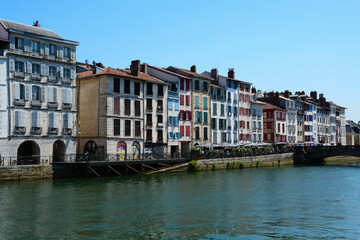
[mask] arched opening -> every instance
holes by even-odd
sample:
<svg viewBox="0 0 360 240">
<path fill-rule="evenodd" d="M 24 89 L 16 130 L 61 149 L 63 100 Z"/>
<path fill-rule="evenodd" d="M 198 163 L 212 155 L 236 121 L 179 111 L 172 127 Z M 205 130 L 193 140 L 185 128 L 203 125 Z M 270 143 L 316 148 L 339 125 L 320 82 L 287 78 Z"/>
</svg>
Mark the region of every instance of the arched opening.
<svg viewBox="0 0 360 240">
<path fill-rule="evenodd" d="M 86 143 L 84 147 L 84 153 L 87 154 L 93 154 L 97 153 L 97 144 L 93 141 L 91 140 L 87 142 Z"/>
<path fill-rule="evenodd" d="M 59 140 L 58 140 L 54 142 L 53 147 L 53 162 L 55 163 L 60 162 L 64 162 L 65 158 L 65 145 L 63 141 Z"/>
<path fill-rule="evenodd" d="M 134 141 L 131 147 L 132 155 L 132 159 L 135 160 L 139 160 L 140 158 L 140 145 L 139 143 L 135 141 L 135 143 Z"/>
<path fill-rule="evenodd" d="M 117 143 L 117 156 L 119 160 L 126 160 L 126 143 L 123 141 L 121 141 Z"/>
<path fill-rule="evenodd" d="M 33 141 L 25 141 L 19 146 L 17 154 L 17 164 L 20 165 L 35 164 L 39 164 L 40 162 L 40 149 L 37 143 Z"/>
</svg>

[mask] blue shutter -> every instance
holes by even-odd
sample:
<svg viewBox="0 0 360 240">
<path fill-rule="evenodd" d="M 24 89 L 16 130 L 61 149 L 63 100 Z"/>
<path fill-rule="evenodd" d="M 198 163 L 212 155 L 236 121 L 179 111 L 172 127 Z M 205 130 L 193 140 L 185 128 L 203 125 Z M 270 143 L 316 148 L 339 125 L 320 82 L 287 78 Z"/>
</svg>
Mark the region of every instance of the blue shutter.
<svg viewBox="0 0 360 240">
<path fill-rule="evenodd" d="M 28 62 L 23 64 L 27 64 L 27 71 L 28 73 L 32 73 L 32 66 L 31 62 Z"/>
<path fill-rule="evenodd" d="M 179 109 L 179 100 L 175 100 L 175 110 L 178 111 Z"/>
<path fill-rule="evenodd" d="M 54 113 L 49 113 L 49 128 L 54 128 Z"/>
<path fill-rule="evenodd" d="M 9 62 L 9 71 L 15 71 L 15 61 L 12 59 L 10 59 Z"/>
<path fill-rule="evenodd" d="M 173 102 L 174 101 L 170 100 L 168 102 L 168 108 L 169 110 L 173 110 Z"/>
<path fill-rule="evenodd" d="M 46 43 L 42 42 L 40 44 L 40 54 L 43 55 L 45 54 L 45 44 Z"/>
<path fill-rule="evenodd" d="M 73 48 L 75 47 L 71 48 L 70 59 L 73 60 L 75 59 L 75 48 Z"/>
<path fill-rule="evenodd" d="M 44 52 L 45 55 L 49 55 L 49 43 L 45 43 L 45 47 Z"/>
</svg>

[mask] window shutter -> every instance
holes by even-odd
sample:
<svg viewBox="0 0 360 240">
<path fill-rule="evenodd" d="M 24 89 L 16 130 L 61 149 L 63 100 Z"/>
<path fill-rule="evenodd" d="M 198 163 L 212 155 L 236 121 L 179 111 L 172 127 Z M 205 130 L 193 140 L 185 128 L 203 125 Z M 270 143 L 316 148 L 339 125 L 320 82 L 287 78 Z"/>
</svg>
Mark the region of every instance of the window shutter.
<svg viewBox="0 0 360 240">
<path fill-rule="evenodd" d="M 180 81 L 180 90 L 184 90 L 184 81 L 182 78 Z"/>
<path fill-rule="evenodd" d="M 68 128 L 69 123 L 68 125 L 69 118 L 68 120 L 68 114 L 66 113 L 62 116 L 64 117 L 63 122 L 63 128 Z"/>
<path fill-rule="evenodd" d="M 32 127 L 37 127 L 37 112 L 32 112 L 31 116 L 32 114 Z"/>
<path fill-rule="evenodd" d="M 62 90 L 62 102 L 65 103 L 66 103 L 66 90 L 64 87 Z"/>
<path fill-rule="evenodd" d="M 53 89 L 55 88 L 51 87 L 48 87 L 48 102 L 54 102 L 54 90 Z"/>
<path fill-rule="evenodd" d="M 45 44 L 46 43 L 42 42 L 40 44 L 40 54 L 43 55 L 45 54 Z"/>
<path fill-rule="evenodd" d="M 19 127 L 19 111 L 15 111 L 15 127 Z"/>
<path fill-rule="evenodd" d="M 46 65 L 45 64 L 41 64 L 41 75 L 46 75 Z"/>
<path fill-rule="evenodd" d="M 45 75 L 49 75 L 49 66 L 47 65 L 45 65 Z"/>
<path fill-rule="evenodd" d="M 31 50 L 31 44 L 30 39 L 24 39 L 24 51 L 26 52 L 30 52 Z"/>
<path fill-rule="evenodd" d="M 72 103 L 72 90 L 71 89 L 67 89 L 67 103 Z"/>
<path fill-rule="evenodd" d="M 29 62 L 27 62 L 27 71 L 28 73 L 32 73 L 32 64 Z"/>
<path fill-rule="evenodd" d="M 26 73 L 27 66 L 26 62 L 22 62 L 24 67 L 23 72 Z"/>
<path fill-rule="evenodd" d="M 63 58 L 63 46 L 58 46 L 59 52 L 59 57 L 62 58 Z"/>
<path fill-rule="evenodd" d="M 190 91 L 190 80 L 186 80 L 186 91 Z"/>
<path fill-rule="evenodd" d="M 75 79 L 75 69 L 71 69 L 71 74 L 70 78 L 73 79 Z"/>
<path fill-rule="evenodd" d="M 19 127 L 25 127 L 25 116 L 23 115 L 25 115 L 24 111 L 19 111 Z"/>
<path fill-rule="evenodd" d="M 41 88 L 41 97 L 40 99 L 43 103 L 45 100 L 45 87 L 41 87 L 40 90 Z"/>
<path fill-rule="evenodd" d="M 189 119 L 191 122 L 192 118 L 192 113 L 193 112 L 189 111 Z"/>
<path fill-rule="evenodd" d="M 10 49 L 15 49 L 15 36 L 10 36 Z"/>
<path fill-rule="evenodd" d="M 30 98 L 30 86 L 29 85 L 25 85 L 25 100 L 29 100 Z"/>
<path fill-rule="evenodd" d="M 120 114 L 120 98 L 114 98 L 114 114 Z"/>
<path fill-rule="evenodd" d="M 49 43 L 45 43 L 44 52 L 45 55 L 49 55 Z"/>
<path fill-rule="evenodd" d="M 75 59 L 75 48 L 71 48 L 70 59 L 73 60 Z"/>
<path fill-rule="evenodd" d="M 72 116 L 74 116 L 70 113 L 68 113 L 68 127 L 70 130 L 73 126 Z"/>
<path fill-rule="evenodd" d="M 9 71 L 15 71 L 15 61 L 12 59 L 10 59 L 9 62 Z"/>
<path fill-rule="evenodd" d="M 189 120 L 187 119 L 186 118 L 186 112 L 188 111 L 183 111 L 183 120 Z"/>
<path fill-rule="evenodd" d="M 180 95 L 180 105 L 184 105 L 184 95 Z"/>
<path fill-rule="evenodd" d="M 57 128 L 57 113 L 53 113 L 53 128 Z"/>
<path fill-rule="evenodd" d="M 190 104 L 190 96 L 188 95 L 186 95 L 186 105 L 189 106 Z"/>
<path fill-rule="evenodd" d="M 63 78 L 63 67 L 59 67 L 59 77 L 62 78 Z"/>
<path fill-rule="evenodd" d="M 49 113 L 49 128 L 54 128 L 54 113 Z"/>
<path fill-rule="evenodd" d="M 199 112 L 199 119 L 200 119 L 199 121 L 201 124 L 202 120 L 202 112 Z"/>
<path fill-rule="evenodd" d="M 15 82 L 14 85 L 14 95 L 16 100 L 19 100 L 20 98 L 20 87 L 19 83 Z"/>
</svg>

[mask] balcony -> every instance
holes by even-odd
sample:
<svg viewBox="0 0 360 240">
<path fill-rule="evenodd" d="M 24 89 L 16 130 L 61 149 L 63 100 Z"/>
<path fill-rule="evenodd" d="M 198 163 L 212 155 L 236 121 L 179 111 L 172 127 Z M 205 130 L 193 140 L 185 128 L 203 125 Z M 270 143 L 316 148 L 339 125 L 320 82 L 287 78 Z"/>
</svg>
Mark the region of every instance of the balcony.
<svg viewBox="0 0 360 240">
<path fill-rule="evenodd" d="M 148 136 L 147 134 L 146 141 L 148 143 L 152 143 L 153 142 L 152 139 L 152 135 Z"/>
<path fill-rule="evenodd" d="M 157 112 L 159 113 L 163 113 L 163 107 L 157 107 Z"/>
<path fill-rule="evenodd" d="M 48 78 L 48 82 L 53 83 L 57 83 L 58 81 L 57 77 L 53 76 L 50 76 L 49 74 Z"/>
<path fill-rule="evenodd" d="M 164 124 L 162 123 L 157 123 L 157 127 L 160 128 L 164 127 Z"/>
<path fill-rule="evenodd" d="M 70 78 L 63 78 L 62 80 L 62 84 L 70 85 L 71 83 L 71 82 Z"/>
<path fill-rule="evenodd" d="M 233 102 L 235 104 L 239 103 L 238 102 L 237 99 L 234 99 Z"/>
<path fill-rule="evenodd" d="M 58 129 L 56 128 L 49 128 L 48 130 L 48 134 L 51 135 L 57 135 L 58 131 Z"/>
<path fill-rule="evenodd" d="M 39 73 L 35 73 L 31 74 L 31 80 L 34 81 L 40 81 L 41 79 L 41 77 Z"/>
<path fill-rule="evenodd" d="M 24 99 L 15 99 L 14 101 L 14 105 L 19 106 L 24 106 L 25 104 L 25 103 Z"/>
<path fill-rule="evenodd" d="M 177 96 L 180 94 L 178 92 L 172 91 L 169 90 L 168 93 L 169 96 Z"/>
<path fill-rule="evenodd" d="M 152 122 L 146 122 L 146 128 L 152 128 L 153 124 Z"/>
<path fill-rule="evenodd" d="M 42 128 L 40 127 L 32 127 L 31 129 L 31 133 L 34 135 L 40 135 L 42 132 Z"/>
<path fill-rule="evenodd" d="M 147 106 L 146 109 L 147 112 L 152 112 L 153 110 L 154 109 L 150 106 Z"/>
<path fill-rule="evenodd" d="M 25 134 L 26 130 L 26 128 L 24 127 L 15 127 L 14 132 L 16 134 Z"/>
<path fill-rule="evenodd" d="M 42 105 L 40 100 L 32 100 L 31 102 L 31 106 L 34 107 L 41 107 L 41 105 Z"/>
<path fill-rule="evenodd" d="M 63 103 L 62 105 L 62 109 L 66 109 L 71 110 L 72 108 L 72 104 L 70 103 Z"/>
<path fill-rule="evenodd" d="M 23 72 L 15 71 L 14 74 L 15 77 L 20 78 L 24 78 L 25 77 L 25 73 Z"/>
<path fill-rule="evenodd" d="M 72 133 L 72 129 L 70 128 L 63 128 L 63 134 L 66 135 L 71 135 Z"/>
<path fill-rule="evenodd" d="M 39 52 L 32 52 L 31 55 L 33 57 L 40 57 L 40 56 Z"/>
<path fill-rule="evenodd" d="M 157 142 L 158 143 L 163 143 L 163 137 L 160 137 L 159 135 Z"/>
<path fill-rule="evenodd" d="M 229 98 L 228 97 L 227 102 L 231 102 L 231 98 Z"/>
<path fill-rule="evenodd" d="M 56 102 L 49 102 L 48 104 L 48 108 L 58 108 L 58 103 Z"/>
</svg>

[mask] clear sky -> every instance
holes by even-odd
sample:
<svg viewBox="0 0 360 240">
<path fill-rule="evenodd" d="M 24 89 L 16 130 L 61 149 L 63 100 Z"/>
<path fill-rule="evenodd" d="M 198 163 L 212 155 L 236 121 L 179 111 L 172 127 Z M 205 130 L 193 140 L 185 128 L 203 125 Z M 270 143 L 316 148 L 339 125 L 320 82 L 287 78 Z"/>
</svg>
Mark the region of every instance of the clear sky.
<svg viewBox="0 0 360 240">
<path fill-rule="evenodd" d="M 38 19 L 42 27 L 53 30 L 67 39 L 79 41 L 80 45 L 77 50 L 77 61 L 87 60 L 101 62 L 106 66 L 125 68 L 129 67 L 131 60 L 139 59 L 144 62 L 161 67 L 175 66 L 189 69 L 191 65 L 196 65 L 199 73 L 217 67 L 221 75 L 226 75 L 228 68 L 235 68 L 235 78 L 254 83 L 255 88 L 267 91 L 275 90 L 282 91 L 286 89 L 291 91 L 304 90 L 308 94 L 312 89 L 324 94 L 327 99 L 347 108 L 346 118 L 356 121 L 360 120 L 360 60 L 360 0 L 336 0 L 284 0 L 212 1 L 208 0 L 126 1 L 32 1 L 0 0 L 0 18 L 28 24 Z"/>
</svg>

